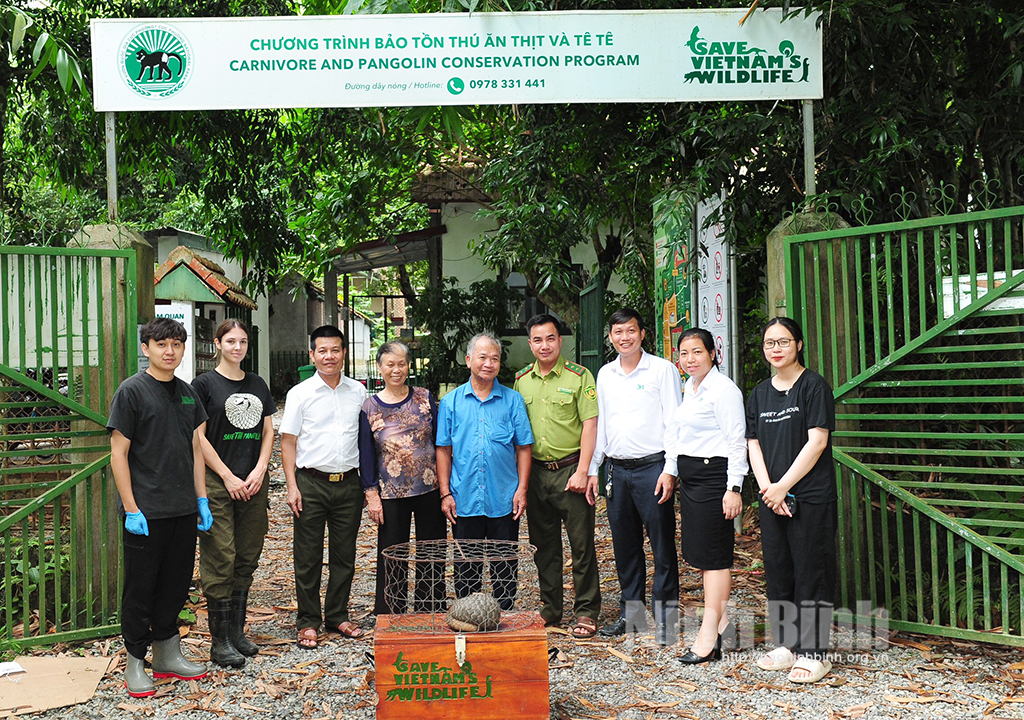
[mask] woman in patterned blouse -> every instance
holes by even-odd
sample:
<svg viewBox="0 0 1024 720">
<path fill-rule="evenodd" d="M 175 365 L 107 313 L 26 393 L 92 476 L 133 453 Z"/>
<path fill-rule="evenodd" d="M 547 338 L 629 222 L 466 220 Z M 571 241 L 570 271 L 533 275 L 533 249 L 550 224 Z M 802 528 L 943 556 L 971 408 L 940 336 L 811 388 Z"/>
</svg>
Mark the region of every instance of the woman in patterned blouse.
<svg viewBox="0 0 1024 720">
<path fill-rule="evenodd" d="M 375 614 L 407 612 L 408 569 L 405 563 L 383 562 L 382 553 L 387 547 L 409 541 L 411 518 L 415 516 L 417 542 L 446 539 L 447 527 L 441 509 L 435 459 L 436 402 L 427 389 L 407 386 L 410 350 L 401 342 L 387 342 L 377 351 L 377 362 L 386 387 L 366 400 L 361 411 L 359 436 L 361 481 L 365 493 L 369 517 L 378 524 L 378 555 L 376 585 Z M 417 568 L 414 610 L 418 612 L 440 612 L 444 610 L 443 561 Z"/>
</svg>

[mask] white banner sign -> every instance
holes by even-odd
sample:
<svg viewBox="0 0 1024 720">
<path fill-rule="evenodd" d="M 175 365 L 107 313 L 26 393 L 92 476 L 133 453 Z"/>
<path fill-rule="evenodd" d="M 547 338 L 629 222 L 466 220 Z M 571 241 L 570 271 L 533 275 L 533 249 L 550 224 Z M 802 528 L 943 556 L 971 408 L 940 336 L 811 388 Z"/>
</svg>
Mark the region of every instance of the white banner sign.
<svg viewBox="0 0 1024 720">
<path fill-rule="evenodd" d="M 723 223 L 719 220 L 705 227 L 709 217 L 720 211 L 722 203 L 720 198 L 714 197 L 697 204 L 696 220 L 698 264 L 696 325 L 709 331 L 714 338 L 720 369 L 724 373 L 731 376 L 732 361 L 730 343 L 730 327 L 731 313 L 730 304 L 728 247 Z"/>
<path fill-rule="evenodd" d="M 609 11 L 239 18 L 92 20 L 91 31 L 94 106 L 97 111 L 180 110 L 311 107 L 354 107 L 549 103 L 815 99 L 823 97 L 822 38 L 815 15 L 784 20 L 780 9 L 757 10 L 740 26 L 745 9 L 726 10 Z"/>
</svg>

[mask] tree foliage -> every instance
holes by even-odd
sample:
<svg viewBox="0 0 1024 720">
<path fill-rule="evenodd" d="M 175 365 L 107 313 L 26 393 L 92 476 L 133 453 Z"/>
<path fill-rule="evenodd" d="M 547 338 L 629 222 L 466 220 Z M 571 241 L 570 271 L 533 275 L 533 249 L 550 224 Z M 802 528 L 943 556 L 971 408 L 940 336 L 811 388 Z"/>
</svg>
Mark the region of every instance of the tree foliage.
<svg viewBox="0 0 1024 720">
<path fill-rule="evenodd" d="M 495 199 L 487 211 L 500 229 L 477 240 L 475 249 L 496 268 L 518 268 L 527 278 L 529 290 L 570 320 L 575 317 L 580 286 L 618 271 L 629 283 L 627 300 L 652 315 L 652 198 L 668 186 L 698 196 L 726 190 L 725 216 L 739 259 L 740 301 L 749 317 L 759 317 L 765 236 L 784 216 L 805 203 L 799 102 L 500 106 L 483 108 L 389 108 L 124 114 L 118 120 L 122 220 L 145 227 L 178 222 L 211 236 L 246 264 L 257 285 L 289 268 L 315 273 L 335 249 L 424 227 L 424 209 L 410 202 L 409 187 L 425 166 L 457 168 L 468 159 L 485 168 L 482 182 Z M 806 10 L 818 12 L 824 37 L 825 99 L 815 104 L 818 203 L 831 203 L 851 221 L 860 197 L 876 222 L 897 219 L 900 193 L 914 217 L 935 213 L 935 188 L 946 183 L 944 210 L 963 211 L 987 202 L 1004 205 L 1023 203 L 1024 8 L 1008 0 L 892 2 L 880 0 L 813 0 Z M 58 85 L 75 74 L 60 71 L 59 53 L 45 52 L 50 67 L 29 84 L 32 42 L 22 42 L 14 57 L 6 137 L 5 218 L 28 242 L 52 236 L 78 212 L 84 222 L 103 218 L 102 124 L 85 99 L 64 98 Z M 217 16 L 452 11 L 657 9 L 674 3 L 646 0 L 444 0 L 440 5 L 411 0 L 319 0 L 300 4 L 285 0 L 145 0 L 57 0 L 39 10 L 37 28 L 62 39 L 69 58 L 88 54 L 87 17 Z M 578 273 L 572 262 L 584 245 L 592 248 L 598 262 Z M 747 1 L 703 0 L 701 7 L 746 7 Z M 7 15 L 8 41 L 17 35 L 17 20 Z"/>
<path fill-rule="evenodd" d="M 645 302 L 644 311 L 651 317 L 651 197 L 667 186 L 706 196 L 725 188 L 728 194 L 724 210 L 733 245 L 739 255 L 739 289 L 745 317 L 761 318 L 765 236 L 784 216 L 804 204 L 802 119 L 799 102 L 543 106 L 520 109 L 505 149 L 488 165 L 487 184 L 500 195 L 491 213 L 501 223 L 498 233 L 478 245 L 487 256 L 525 269 L 531 290 L 570 317 L 581 280 L 570 272 L 569 250 L 586 242 L 594 245 L 600 262 L 590 273 L 604 278 L 613 268 L 632 278 L 631 300 Z M 883 2 L 876 0 L 810 3 L 809 11 L 819 12 L 824 38 L 825 99 L 815 104 L 817 204 L 827 203 L 853 221 L 858 202 L 872 211 L 871 222 L 896 221 L 906 201 L 911 218 L 935 213 L 940 184 L 947 185 L 942 211 L 963 211 L 990 203 L 1021 204 L 1024 142 L 1021 41 L 1024 36 L 1024 10 L 1016 3 Z M 648 3 L 614 2 L 599 7 L 650 7 Z M 573 8 L 593 8 L 593 3 L 580 2 Z M 702 5 L 738 6 L 729 2 Z"/>
<path fill-rule="evenodd" d="M 437 287 L 425 289 L 410 310 L 410 318 L 416 326 L 426 330 L 419 356 L 424 362 L 423 371 L 417 378 L 417 382 L 428 388 L 437 396 L 441 384 L 464 383 L 468 373 L 465 363 L 466 348 L 469 340 L 480 331 L 490 331 L 499 337 L 510 326 L 511 310 L 522 298 L 518 292 L 499 279 L 477 282 L 466 288 L 459 287 L 453 279 L 447 279 Z M 498 379 L 510 385 L 512 369 L 504 361 L 507 348 L 503 347 L 501 372 Z"/>
</svg>

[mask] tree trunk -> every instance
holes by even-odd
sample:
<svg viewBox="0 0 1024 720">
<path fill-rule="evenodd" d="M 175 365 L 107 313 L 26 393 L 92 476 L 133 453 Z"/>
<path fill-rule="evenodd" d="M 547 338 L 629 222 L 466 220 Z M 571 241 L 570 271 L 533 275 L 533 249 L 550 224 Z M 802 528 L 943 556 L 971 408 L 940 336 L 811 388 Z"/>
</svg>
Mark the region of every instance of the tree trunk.
<svg viewBox="0 0 1024 720">
<path fill-rule="evenodd" d="M 408 306 L 411 310 L 416 304 L 418 299 L 415 290 L 412 285 L 405 264 L 396 265 L 400 288 Z"/>
</svg>

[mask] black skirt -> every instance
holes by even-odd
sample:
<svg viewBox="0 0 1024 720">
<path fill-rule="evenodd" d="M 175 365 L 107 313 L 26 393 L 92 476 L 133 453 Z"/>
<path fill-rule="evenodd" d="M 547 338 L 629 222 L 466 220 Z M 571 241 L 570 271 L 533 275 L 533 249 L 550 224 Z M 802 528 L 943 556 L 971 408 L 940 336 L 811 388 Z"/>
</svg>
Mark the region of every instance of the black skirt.
<svg viewBox="0 0 1024 720">
<path fill-rule="evenodd" d="M 728 460 L 722 457 L 702 458 L 679 455 L 678 460 L 678 472 L 680 492 L 681 524 L 681 549 L 684 560 L 691 566 L 701 570 L 731 569 L 733 564 L 734 542 L 734 522 L 724 517 L 722 506 L 723 497 L 726 491 Z"/>
</svg>

